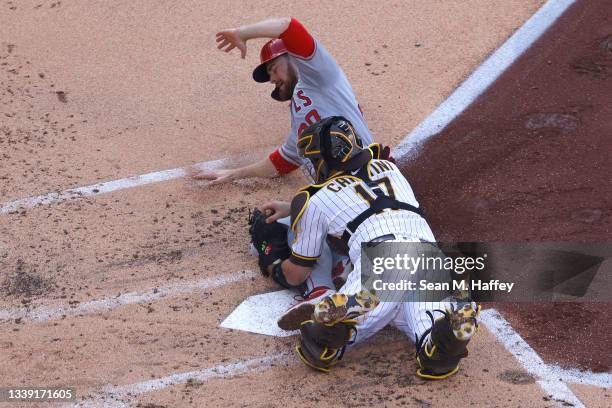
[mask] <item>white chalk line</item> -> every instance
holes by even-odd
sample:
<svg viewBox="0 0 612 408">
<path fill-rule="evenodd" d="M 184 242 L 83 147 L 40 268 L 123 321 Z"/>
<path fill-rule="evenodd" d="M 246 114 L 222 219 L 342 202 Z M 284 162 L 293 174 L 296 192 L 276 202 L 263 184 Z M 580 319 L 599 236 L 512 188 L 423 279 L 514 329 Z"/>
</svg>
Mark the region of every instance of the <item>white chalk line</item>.
<svg viewBox="0 0 612 408">
<path fill-rule="evenodd" d="M 551 398 L 560 403 L 567 402 L 576 407 L 585 407 L 582 403 L 565 383 L 566 382 L 589 385 L 604 388 L 612 387 L 612 376 L 608 373 L 601 373 L 583 372 L 576 370 L 567 370 L 555 365 L 548 365 L 542 359 L 497 311 L 492 308 L 481 312 L 481 320 L 498 340 L 523 366 L 527 372 L 537 378 L 537 382 L 540 386 Z"/>
<path fill-rule="evenodd" d="M 288 367 L 299 363 L 293 352 L 287 351 L 261 357 L 255 357 L 228 364 L 224 364 L 189 372 L 178 373 L 163 377 L 126 385 L 108 385 L 102 388 L 101 392 L 89 395 L 89 399 L 65 406 L 65 408 L 98 408 L 102 407 L 119 408 L 127 408 L 134 397 L 151 392 L 159 391 L 171 386 L 183 384 L 193 381 L 202 383 L 215 378 L 229 378 L 241 374 L 259 372 L 281 363 Z M 386 339 L 393 341 L 406 337 L 400 336 L 390 336 Z"/>
<path fill-rule="evenodd" d="M 534 44 L 576 0 L 549 0 L 530 18 L 499 48 L 487 59 L 442 103 L 422 122 L 408 134 L 393 151 L 394 156 L 403 160 L 413 159 L 418 153 L 424 142 L 428 139 L 444 130 L 453 120 L 463 112 L 481 95 L 528 49 Z"/>
<path fill-rule="evenodd" d="M 188 173 L 184 168 L 174 168 L 110 181 L 98 183 L 86 186 L 73 188 L 58 192 L 53 192 L 36 196 L 13 200 L 0 205 L 0 215 L 44 205 L 66 201 L 74 200 L 111 192 L 126 189 L 167 181 L 183 177 Z M 212 161 L 202 162 L 192 166 L 201 169 L 214 169 L 223 163 L 228 159 L 221 159 Z"/>
<path fill-rule="evenodd" d="M 99 395 L 90 400 L 81 401 L 70 405 L 65 405 L 66 408 L 95 408 L 104 407 L 123 408 L 129 406 L 129 400 L 146 393 L 159 391 L 168 387 L 191 382 L 202 383 L 215 378 L 227 378 L 246 373 L 252 373 L 264 370 L 278 363 L 286 362 L 291 353 L 283 352 L 263 357 L 257 357 L 232 363 L 205 368 L 201 370 L 179 373 L 160 378 L 127 385 L 117 386 L 107 385 Z"/>
<path fill-rule="evenodd" d="M 121 306 L 155 301 L 165 297 L 175 296 L 200 290 L 218 287 L 254 277 L 259 275 L 252 271 L 243 271 L 238 273 L 222 275 L 195 281 L 184 282 L 184 281 L 139 292 L 130 292 L 115 296 L 72 305 L 68 304 L 60 304 L 56 305 L 40 303 L 29 306 L 9 309 L 0 309 L 0 322 L 18 319 L 22 319 L 28 321 L 41 322 L 61 319 L 65 316 L 85 315 L 104 311 L 108 311 Z"/>
</svg>

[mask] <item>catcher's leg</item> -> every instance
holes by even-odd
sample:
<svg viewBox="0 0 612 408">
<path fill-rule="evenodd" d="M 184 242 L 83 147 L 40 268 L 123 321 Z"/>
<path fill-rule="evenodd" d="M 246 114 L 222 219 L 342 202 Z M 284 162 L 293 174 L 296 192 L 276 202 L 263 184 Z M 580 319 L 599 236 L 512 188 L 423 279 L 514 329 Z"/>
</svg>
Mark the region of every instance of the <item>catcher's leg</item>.
<svg viewBox="0 0 612 408">
<path fill-rule="evenodd" d="M 413 280 L 417 282 L 423 279 L 430 283 L 448 283 L 445 290 L 414 290 L 407 293 L 399 312 L 394 320 L 393 324 L 416 341 L 416 358 L 418 366 L 416 374 L 420 377 L 428 379 L 444 379 L 458 372 L 458 365 L 461 359 L 468 355 L 467 345 L 477 328 L 477 319 L 479 308 L 475 303 L 467 302 L 461 302 L 459 307 L 453 306 L 451 278 L 450 274 L 444 269 L 430 269 L 420 268 L 415 272 Z M 445 256 L 439 250 L 434 249 L 432 255 Z M 434 319 L 434 314 L 441 313 L 440 318 Z"/>
<path fill-rule="evenodd" d="M 279 317 L 277 323 L 280 328 L 284 330 L 290 331 L 299 329 L 302 322 L 311 319 L 315 304 L 325 297 L 333 293 L 334 284 L 332 278 L 333 255 L 328 243 L 323 243 L 321 255 L 318 260 L 309 276 L 304 283 L 300 286 L 303 299 L 293 305 Z M 289 228 L 287 234 L 287 238 L 290 245 L 295 239 L 295 233 Z M 290 223 L 289 217 L 277 220 L 280 223 L 286 225 Z"/>
<path fill-rule="evenodd" d="M 419 377 L 427 379 L 443 379 L 455 374 L 458 370 L 459 361 L 468 355 L 467 345 L 477 330 L 478 326 L 477 317 L 479 313 L 479 306 L 472 302 L 465 303 L 457 308 L 452 306 L 444 310 L 427 311 L 431 324 L 431 328 L 422 333 L 416 345 L 416 357 L 418 368 L 416 373 Z M 440 313 L 443 315 L 434 320 L 433 313 Z"/>
<path fill-rule="evenodd" d="M 377 307 L 378 299 L 366 291 L 361 291 L 352 296 L 337 293 L 326 297 L 316 304 L 312 315 L 313 319 L 302 322 L 300 329 L 301 337 L 296 349 L 297 354 L 304 363 L 314 369 L 327 372 L 342 356 L 346 347 L 355 336 L 357 322 L 354 318 L 367 313 Z"/>
<path fill-rule="evenodd" d="M 296 352 L 303 363 L 314 369 L 321 371 L 326 372 L 342 358 L 346 345 L 349 343 L 355 332 L 355 320 L 347 320 L 331 325 L 322 324 L 312 320 L 303 322 L 300 329 L 301 333 L 300 339 L 296 347 Z"/>
<path fill-rule="evenodd" d="M 362 342 L 381 330 L 392 321 L 397 313 L 400 303 L 394 302 L 379 302 L 377 297 L 377 304 L 370 304 L 367 309 L 367 313 L 363 313 L 358 317 L 353 317 L 357 322 L 357 334 L 353 340 L 354 343 Z M 346 283 L 340 288 L 339 292 L 350 297 L 349 295 L 362 292 L 365 296 L 369 295 L 367 291 L 362 291 L 361 276 L 361 263 L 357 261 L 352 270 L 348 275 Z"/>
</svg>

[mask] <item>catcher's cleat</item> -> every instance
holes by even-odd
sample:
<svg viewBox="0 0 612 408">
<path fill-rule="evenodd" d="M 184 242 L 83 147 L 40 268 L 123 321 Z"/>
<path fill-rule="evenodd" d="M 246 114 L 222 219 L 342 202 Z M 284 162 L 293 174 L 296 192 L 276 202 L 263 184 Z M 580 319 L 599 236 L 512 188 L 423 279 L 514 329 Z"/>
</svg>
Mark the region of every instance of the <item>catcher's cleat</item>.
<svg viewBox="0 0 612 408">
<path fill-rule="evenodd" d="M 289 331 L 300 329 L 301 323 L 308 320 L 312 319 L 312 315 L 315 309 L 315 304 L 327 296 L 334 294 L 334 291 L 326 287 L 317 287 L 312 290 L 303 300 L 292 306 L 278 319 L 277 323 L 279 328 Z"/>
<path fill-rule="evenodd" d="M 315 305 L 313 314 L 313 318 L 316 322 L 328 325 L 332 325 L 348 319 L 353 319 L 369 312 L 375 308 L 379 304 L 379 300 L 377 296 L 366 290 L 362 290 L 354 295 L 348 295 L 336 293 L 323 299 Z"/>
<path fill-rule="evenodd" d="M 458 370 L 460 360 L 468 355 L 467 344 L 478 328 L 477 318 L 481 307 L 473 302 L 463 304 L 458 309 L 452 308 L 445 311 L 435 310 L 445 315 L 435 320 L 431 312 L 427 312 L 432 321 L 432 327 L 423 334 L 417 344 L 416 359 L 419 367 L 416 372 L 417 376 L 426 379 L 445 379 L 455 374 Z"/>
<path fill-rule="evenodd" d="M 479 316 L 480 306 L 473 302 L 461 304 L 458 309 L 454 310 L 450 314 L 451 327 L 455 336 L 459 340 L 467 341 L 477 332 L 478 326 L 477 317 Z"/>
<path fill-rule="evenodd" d="M 304 364 L 318 371 L 327 372 L 342 358 L 346 347 L 356 333 L 355 325 L 358 323 L 354 320 L 345 320 L 333 325 L 327 325 L 315 322 L 314 320 L 309 320 L 302 323 L 300 330 L 301 332 L 301 337 L 295 349 L 298 356 Z"/>
</svg>

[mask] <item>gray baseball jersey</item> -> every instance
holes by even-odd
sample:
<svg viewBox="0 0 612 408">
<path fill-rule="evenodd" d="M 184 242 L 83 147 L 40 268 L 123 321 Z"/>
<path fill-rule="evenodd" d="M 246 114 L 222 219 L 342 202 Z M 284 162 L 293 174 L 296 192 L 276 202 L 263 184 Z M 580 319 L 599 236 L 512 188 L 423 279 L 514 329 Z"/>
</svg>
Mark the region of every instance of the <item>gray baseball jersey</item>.
<svg viewBox="0 0 612 408">
<path fill-rule="evenodd" d="M 323 118 L 333 116 L 344 116 L 352 123 L 358 135 L 362 139 L 364 146 L 370 145 L 373 139 L 347 77 L 335 60 L 319 41 L 313 38 L 303 26 L 293 18 L 289 27 L 281 36 L 299 73 L 299 79 L 294 91 L 291 103 L 291 129 L 285 142 L 277 152 L 283 160 L 295 166 L 300 166 L 302 162 L 299 156 L 296 144 L 298 135 L 309 126 Z"/>
</svg>

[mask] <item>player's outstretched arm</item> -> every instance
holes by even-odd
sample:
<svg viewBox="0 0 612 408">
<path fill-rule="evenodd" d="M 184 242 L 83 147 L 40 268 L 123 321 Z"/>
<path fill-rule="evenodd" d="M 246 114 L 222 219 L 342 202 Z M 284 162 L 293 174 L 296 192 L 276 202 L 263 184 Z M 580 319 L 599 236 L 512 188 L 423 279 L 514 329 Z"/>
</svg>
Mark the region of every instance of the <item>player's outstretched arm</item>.
<svg viewBox="0 0 612 408">
<path fill-rule="evenodd" d="M 208 185 L 220 184 L 238 179 L 253 177 L 270 178 L 278 176 L 278 173 L 275 167 L 269 159 L 267 158 L 246 166 L 234 169 L 199 170 L 192 171 L 191 178 L 198 180 L 209 180 Z"/>
<path fill-rule="evenodd" d="M 216 35 L 217 46 L 221 51 L 229 52 L 237 47 L 241 52 L 241 57 L 245 58 L 247 50 L 246 42 L 251 39 L 260 38 L 277 38 L 287 29 L 291 21 L 291 18 L 279 18 L 275 19 L 270 19 L 251 24 L 219 31 Z"/>
</svg>

